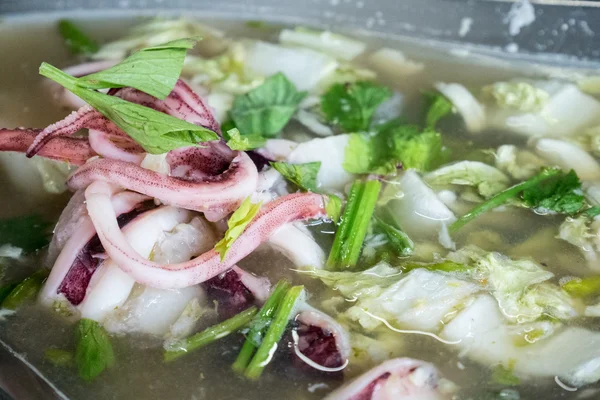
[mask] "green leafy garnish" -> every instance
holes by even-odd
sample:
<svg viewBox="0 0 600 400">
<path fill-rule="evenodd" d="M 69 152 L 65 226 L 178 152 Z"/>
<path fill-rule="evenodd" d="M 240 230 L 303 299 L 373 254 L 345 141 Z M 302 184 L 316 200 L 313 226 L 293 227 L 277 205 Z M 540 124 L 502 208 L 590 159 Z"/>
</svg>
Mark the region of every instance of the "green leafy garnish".
<svg viewBox="0 0 600 400">
<path fill-rule="evenodd" d="M 425 99 L 427 107 L 427 110 L 425 118 L 425 126 L 434 130 L 439 120 L 452 112 L 453 106 L 451 102 L 444 96 L 438 93 L 424 92 L 423 95 Z"/>
<path fill-rule="evenodd" d="M 90 38 L 72 22 L 68 20 L 59 20 L 58 27 L 59 33 L 63 39 L 67 47 L 72 54 L 83 55 L 90 55 L 96 53 L 99 48 L 98 44 Z"/>
<path fill-rule="evenodd" d="M 245 370 L 251 360 L 256 349 L 260 346 L 268 328 L 271 324 L 276 311 L 283 297 L 289 288 L 289 282 L 282 280 L 278 282 L 272 293 L 259 311 L 254 317 L 249 326 L 249 330 L 246 336 L 246 340 L 237 358 L 232 367 L 234 371 L 241 373 Z"/>
<path fill-rule="evenodd" d="M 193 48 L 198 39 L 185 38 L 159 45 L 142 49 L 134 53 L 116 65 L 105 70 L 78 78 L 77 85 L 89 89 L 98 89 L 128 87 L 132 87 L 160 99 L 165 99 L 172 91 L 180 76 L 187 50 Z"/>
<path fill-rule="evenodd" d="M 0 287 L 0 306 L 2 303 L 10 294 L 16 287 L 19 283 L 9 283 Z"/>
<path fill-rule="evenodd" d="M 284 127 L 296 111 L 300 102 L 306 96 L 306 92 L 299 92 L 293 83 L 286 78 L 282 73 L 277 73 L 264 81 L 264 83 L 243 95 L 236 97 L 229 114 L 242 135 L 259 134 L 265 137 L 275 137 Z"/>
<path fill-rule="evenodd" d="M 335 236 L 334 241 L 327 263 L 328 267 L 333 270 L 354 267 L 358 261 L 362 247 L 381 187 L 381 183 L 376 180 L 371 180 L 364 182 L 356 180 L 351 187 L 346 206 L 342 215 L 341 220 Z"/>
<path fill-rule="evenodd" d="M 572 215 L 580 211 L 586 204 L 585 198 L 581 191 L 581 183 L 575 172 L 572 169 L 571 172 L 558 174 L 549 179 L 543 180 L 536 185 L 523 191 L 522 197 L 526 205 L 532 208 L 544 211 L 551 211 L 559 213 Z"/>
<path fill-rule="evenodd" d="M 455 272 L 463 272 L 472 268 L 464 264 L 455 262 L 448 260 L 443 261 L 429 264 L 425 263 L 408 263 L 400 267 L 406 272 L 419 268 L 425 269 L 429 271 Z"/>
<path fill-rule="evenodd" d="M 533 189 L 533 193 L 535 193 L 541 182 L 562 174 L 561 170 L 553 169 L 544 169 L 542 172 L 526 181 L 520 183 L 502 191 L 492 197 L 483 203 L 480 204 L 466 214 L 462 216 L 449 226 L 449 231 L 453 233 L 480 215 L 501 205 L 518 196 L 522 193 L 527 190 Z M 540 201 L 552 195 L 544 190 L 544 196 L 532 197 L 532 201 L 534 198 Z"/>
<path fill-rule="evenodd" d="M 66 350 L 54 348 L 48 348 L 44 353 L 44 358 L 54 365 L 60 367 L 68 367 L 74 365 L 74 354 L 71 352 Z"/>
<path fill-rule="evenodd" d="M 418 126 L 408 125 L 401 125 L 385 129 L 373 134 L 352 134 L 346 147 L 343 166 L 346 171 L 358 174 L 365 174 L 369 173 L 383 175 L 394 173 L 400 164 L 404 169 L 412 168 L 420 170 L 428 170 L 441 152 L 441 136 L 436 131 L 429 129 L 421 130 Z"/>
<path fill-rule="evenodd" d="M 24 279 L 23 281 L 16 285 L 2 301 L 1 308 L 14 310 L 20 306 L 24 302 L 34 299 L 41 288 L 49 272 L 47 269 L 42 269 L 37 271 L 30 276 Z"/>
<path fill-rule="evenodd" d="M 30 253 L 47 245 L 51 236 L 51 224 L 46 221 L 39 215 L 32 215 L 30 216 L 23 216 L 0 220 L 0 244 L 9 244 L 22 249 L 24 253 Z"/>
<path fill-rule="evenodd" d="M 359 82 L 341 84 L 343 83 L 334 84 L 321 98 L 321 109 L 327 121 L 335 125 L 339 126 L 346 132 L 359 132 L 368 130 L 371 124 L 372 117 L 378 106 L 392 96 L 392 91 L 387 87 L 368 81 L 359 81 Z"/>
<path fill-rule="evenodd" d="M 286 179 L 305 191 L 318 192 L 317 183 L 317 175 L 321 166 L 321 162 L 312 162 L 301 164 L 292 164 L 284 162 L 271 162 L 271 166 L 284 176 Z"/>
<path fill-rule="evenodd" d="M 148 152 L 152 154 L 161 154 L 180 147 L 195 145 L 200 142 L 217 140 L 218 136 L 215 132 L 143 106 L 125 101 L 115 96 L 111 96 L 92 90 L 83 88 L 77 84 L 77 79 L 46 63 L 41 63 L 40 74 L 49 78 L 60 84 L 79 97 L 116 124 L 138 143 Z"/>
<path fill-rule="evenodd" d="M 247 225 L 252 221 L 259 211 L 262 203 L 252 203 L 249 196 L 242 202 L 240 206 L 231 216 L 228 221 L 228 228 L 223 238 L 215 244 L 215 249 L 220 255 L 221 262 L 225 259 L 227 253 L 231 246 L 244 231 Z"/>
<path fill-rule="evenodd" d="M 237 331 L 247 326 L 256 314 L 258 310 L 253 306 L 226 320 L 210 327 L 194 335 L 174 343 L 169 350 L 165 351 L 164 358 L 165 362 L 170 362 L 183 356 L 194 350 L 198 349 L 214 342 L 217 340 Z"/>
<path fill-rule="evenodd" d="M 228 141 L 227 139 L 227 144 L 230 149 L 238 151 L 247 151 L 255 149 L 261 147 L 265 144 L 266 139 L 262 136 L 258 134 L 243 135 L 242 136 L 237 128 L 234 128 L 227 131 Z"/>
<path fill-rule="evenodd" d="M 600 294 L 600 276 L 592 276 L 579 279 L 574 279 L 567 282 L 561 288 L 566 291 L 570 295 L 574 297 L 586 297 L 595 296 Z"/>
<path fill-rule="evenodd" d="M 115 363 L 115 358 L 112 346 L 108 335 L 104 328 L 97 322 L 83 317 L 78 323 L 76 327 L 76 347 L 75 360 L 79 375 L 83 380 L 90 381 L 103 372 L 106 368 L 110 368 Z"/>
<path fill-rule="evenodd" d="M 392 225 L 385 222 L 380 218 L 374 216 L 374 221 L 378 229 L 384 233 L 388 241 L 388 243 L 396 255 L 402 257 L 406 257 L 412 255 L 414 251 L 414 242 L 410 239 L 406 233 Z"/>
</svg>

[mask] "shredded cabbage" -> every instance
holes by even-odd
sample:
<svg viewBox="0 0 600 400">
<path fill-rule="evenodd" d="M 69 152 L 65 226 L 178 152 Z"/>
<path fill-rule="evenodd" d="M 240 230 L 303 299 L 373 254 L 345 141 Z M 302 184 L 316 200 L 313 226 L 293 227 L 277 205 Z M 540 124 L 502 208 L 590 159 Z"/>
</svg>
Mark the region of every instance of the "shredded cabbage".
<svg viewBox="0 0 600 400">
<path fill-rule="evenodd" d="M 481 162 L 473 161 L 463 161 L 445 166 L 431 172 L 424 176 L 424 180 L 431 185 L 446 185 L 450 184 L 457 185 L 463 185 L 476 187 L 478 191 L 484 198 L 488 198 L 505 189 L 509 186 L 510 181 L 508 177 L 498 169 Z"/>
<path fill-rule="evenodd" d="M 293 30 L 285 29 L 280 32 L 279 39 L 281 44 L 289 46 L 298 46 L 310 48 L 333 56 L 336 58 L 349 61 L 363 53 L 366 47 L 365 43 L 345 36 L 327 31 L 320 31 L 301 27 L 297 27 Z"/>
<path fill-rule="evenodd" d="M 522 150 L 513 145 L 501 145 L 496 152 L 496 167 L 501 170 L 504 171 L 517 180 L 525 180 L 530 178 L 537 174 L 542 167 L 546 165 L 545 161 L 534 153 L 527 150 Z"/>
<path fill-rule="evenodd" d="M 540 88 L 535 87 L 529 83 L 525 82 L 497 82 L 482 88 L 482 94 L 486 97 L 492 98 L 500 108 L 510 109 L 522 112 L 533 112 L 540 111 L 546 104 L 550 96 L 547 92 Z"/>
<path fill-rule="evenodd" d="M 401 51 L 388 48 L 381 48 L 373 53 L 369 58 L 369 63 L 378 71 L 393 77 L 404 77 L 417 74 L 423 71 L 425 67 L 424 64 L 410 60 Z"/>
</svg>

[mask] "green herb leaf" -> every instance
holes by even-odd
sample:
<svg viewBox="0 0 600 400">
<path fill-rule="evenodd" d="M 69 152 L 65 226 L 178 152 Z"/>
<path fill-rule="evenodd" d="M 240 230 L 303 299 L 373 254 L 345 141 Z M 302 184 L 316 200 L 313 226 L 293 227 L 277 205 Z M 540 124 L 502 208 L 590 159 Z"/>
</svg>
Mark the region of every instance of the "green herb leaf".
<svg viewBox="0 0 600 400">
<path fill-rule="evenodd" d="M 76 327 L 76 347 L 75 360 L 78 370 L 79 376 L 86 381 L 92 380 L 106 369 L 111 367 L 115 363 L 115 358 L 112 346 L 108 334 L 100 324 L 93 320 L 82 318 L 78 323 Z"/>
<path fill-rule="evenodd" d="M 218 136 L 215 132 L 143 106 L 125 101 L 117 97 L 104 94 L 77 86 L 77 79 L 44 62 L 40 68 L 40 74 L 49 78 L 60 84 L 81 98 L 123 130 L 147 151 L 152 154 L 161 154 L 180 147 L 195 145 L 200 142 L 217 140 Z"/>
<path fill-rule="evenodd" d="M 85 55 L 90 55 L 96 53 L 99 48 L 98 44 L 90 38 L 72 22 L 68 20 L 59 20 L 58 27 L 59 33 L 63 39 L 67 47 L 72 54 Z"/>
<path fill-rule="evenodd" d="M 78 78 L 77 85 L 89 89 L 97 89 L 127 87 L 132 87 L 149 94 L 160 99 L 165 99 L 172 91 L 180 76 L 187 50 L 193 48 L 198 39 L 186 38 L 139 50 L 118 64 L 106 70 Z"/>
<path fill-rule="evenodd" d="M 291 81 L 286 78 L 282 73 L 277 73 L 264 81 L 264 83 L 243 95 L 236 97 L 229 114 L 242 135 L 259 134 L 265 137 L 275 137 L 284 127 L 296 111 L 300 102 L 306 96 L 306 92 L 299 92 Z"/>
<path fill-rule="evenodd" d="M 343 168 L 350 173 L 363 174 L 371 173 L 381 175 L 385 175 L 395 172 L 398 166 L 402 165 L 404 169 L 413 168 L 419 170 L 428 170 L 441 152 L 441 136 L 433 130 L 429 129 L 422 130 L 418 127 L 411 125 L 401 125 L 386 129 L 374 134 L 352 134 L 346 147 Z"/>
<path fill-rule="evenodd" d="M 593 218 L 598 215 L 600 215 L 600 206 L 593 206 L 589 208 L 581 212 L 585 215 L 589 218 Z"/>
<path fill-rule="evenodd" d="M 312 162 L 300 164 L 292 164 L 284 162 L 271 162 L 271 166 L 283 175 L 286 179 L 294 184 L 304 191 L 318 192 L 317 183 L 317 175 L 321 166 L 321 162 Z"/>
<path fill-rule="evenodd" d="M 502 191 L 492 197 L 483 203 L 480 204 L 454 222 L 449 228 L 450 233 L 456 231 L 480 215 L 501 205 L 518 196 L 525 191 L 539 186 L 541 182 L 562 174 L 560 170 L 554 169 L 544 169 L 537 175 L 527 180 Z M 541 196 L 542 200 L 545 197 Z"/>
<path fill-rule="evenodd" d="M 51 236 L 51 224 L 46 221 L 39 215 L 30 215 L 0 220 L 0 244 L 9 244 L 22 249 L 24 253 L 30 253 L 47 245 Z"/>
<path fill-rule="evenodd" d="M 71 367 L 74 363 L 74 354 L 70 351 L 54 348 L 48 348 L 44 353 L 44 358 L 54 365 L 60 367 Z"/>
<path fill-rule="evenodd" d="M 339 126 L 346 132 L 355 132 L 366 131 L 370 127 L 373 114 L 378 106 L 392 96 L 391 89 L 366 80 L 353 83 L 341 84 L 339 83 L 332 86 L 321 98 L 321 107 L 324 115 L 328 122 Z"/>
<path fill-rule="evenodd" d="M 400 257 L 406 257 L 412 255 L 414 251 L 414 243 L 405 232 L 385 222 L 380 218 L 374 216 L 374 220 L 378 229 L 384 233 L 392 250 Z"/>
<path fill-rule="evenodd" d="M 568 174 L 560 173 L 549 179 L 539 182 L 538 184 L 523 191 L 522 197 L 527 206 L 543 211 L 553 211 L 558 213 L 571 215 L 580 211 L 587 204 L 581 190 L 581 183 L 575 172 L 572 169 Z"/>
<path fill-rule="evenodd" d="M 1 304 L 2 308 L 14 310 L 20 306 L 24 302 L 34 299 L 41 288 L 49 272 L 47 269 L 40 269 L 15 286 L 4 299 Z"/>
<path fill-rule="evenodd" d="M 227 131 L 227 135 L 229 138 L 227 142 L 228 147 L 233 150 L 242 151 L 247 151 L 255 149 L 261 147 L 265 144 L 266 140 L 265 138 L 258 134 L 243 135 L 242 136 L 237 128 L 232 129 Z"/>
<path fill-rule="evenodd" d="M 231 246 L 244 231 L 247 225 L 252 221 L 259 211 L 262 203 L 251 203 L 250 196 L 244 200 L 240 206 L 231 216 L 228 221 L 228 229 L 225 233 L 224 238 L 215 244 L 215 250 L 220 254 L 221 262 L 225 259 L 227 253 Z"/>
<path fill-rule="evenodd" d="M 453 106 L 451 102 L 444 96 L 438 93 L 428 92 L 424 92 L 423 95 L 425 99 L 427 106 L 427 111 L 425 119 L 425 126 L 434 130 L 439 120 L 452 112 Z"/>
<path fill-rule="evenodd" d="M 375 208 L 376 203 L 381 187 L 381 183 L 376 180 L 370 180 L 366 182 L 356 180 L 351 187 L 346 206 L 342 215 L 340 224 L 337 230 L 332 248 L 328 258 L 327 264 L 330 269 L 334 269 L 350 268 L 356 265 L 360 255 L 369 224 Z"/>
</svg>

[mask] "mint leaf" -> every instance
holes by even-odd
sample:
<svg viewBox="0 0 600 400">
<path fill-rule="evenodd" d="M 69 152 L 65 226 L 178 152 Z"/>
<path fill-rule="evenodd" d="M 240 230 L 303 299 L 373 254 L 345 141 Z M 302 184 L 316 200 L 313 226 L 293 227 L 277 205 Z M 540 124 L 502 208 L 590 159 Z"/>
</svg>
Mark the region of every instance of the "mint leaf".
<svg viewBox="0 0 600 400">
<path fill-rule="evenodd" d="M 98 44 L 90 38 L 72 22 L 68 20 L 59 20 L 58 27 L 59 33 L 63 39 L 67 47 L 72 54 L 81 55 L 90 55 L 96 53 L 99 48 Z"/>
<path fill-rule="evenodd" d="M 451 102 L 444 96 L 438 93 L 428 92 L 424 92 L 423 95 L 425 99 L 427 110 L 425 120 L 425 126 L 434 130 L 439 120 L 452 112 L 453 106 Z"/>
<path fill-rule="evenodd" d="M 1 304 L 2 308 L 13 310 L 17 309 L 21 304 L 36 297 L 44 282 L 49 273 L 48 269 L 41 269 L 30 276 L 24 279 L 21 283 L 17 284 L 3 300 Z"/>
<path fill-rule="evenodd" d="M 285 126 L 296 111 L 300 102 L 306 96 L 306 92 L 299 92 L 294 85 L 280 72 L 266 79 L 264 83 L 243 95 L 236 97 L 229 114 L 242 135 L 257 134 L 267 137 L 275 137 Z"/>
<path fill-rule="evenodd" d="M 9 244 L 22 249 L 24 253 L 30 253 L 47 245 L 52 233 L 51 231 L 52 225 L 46 221 L 39 215 L 31 215 L 29 216 L 23 216 L 0 220 L 0 245 L 5 244 Z"/>
<path fill-rule="evenodd" d="M 259 211 L 262 203 L 252 203 L 249 196 L 242 203 L 238 209 L 232 214 L 227 223 L 228 224 L 228 228 L 223 238 L 215 244 L 215 251 L 220 254 L 221 262 L 225 259 L 227 253 L 231 246 L 244 231 L 246 227 L 253 219 Z"/>
<path fill-rule="evenodd" d="M 309 191 L 316 192 L 318 191 L 316 178 L 321 166 L 321 162 L 312 162 L 301 164 L 292 164 L 284 162 L 271 162 L 271 166 L 283 175 L 286 179 L 294 184 L 304 191 Z"/>
<path fill-rule="evenodd" d="M 132 87 L 158 98 L 165 99 L 172 91 L 180 76 L 187 50 L 192 48 L 196 43 L 197 39 L 186 38 L 147 48 L 141 49 L 111 68 L 92 74 L 77 79 L 77 85 L 89 89 L 97 89 L 127 87 Z"/>
<path fill-rule="evenodd" d="M 76 347 L 75 360 L 78 370 L 79 376 L 88 382 L 93 379 L 106 369 L 110 367 L 114 364 L 115 358 L 109 336 L 101 325 L 97 322 L 83 317 L 78 323 L 76 329 Z"/>
<path fill-rule="evenodd" d="M 227 144 L 230 149 L 240 151 L 247 151 L 255 149 L 261 147 L 265 144 L 266 140 L 265 138 L 258 134 L 254 134 L 246 135 L 242 136 L 237 128 L 234 128 L 227 131 L 228 141 L 227 139 Z"/>
<path fill-rule="evenodd" d="M 586 205 L 586 201 L 581 191 L 581 183 L 575 172 L 572 170 L 567 173 L 560 173 L 549 179 L 540 182 L 536 185 L 523 191 L 522 198 L 527 206 L 542 211 L 552 211 L 558 213 L 571 215 L 576 213 L 583 209 Z"/>
<path fill-rule="evenodd" d="M 60 84 L 78 96 L 114 123 L 151 154 L 161 154 L 180 147 L 195 145 L 200 142 L 210 141 L 219 139 L 216 133 L 201 126 L 195 125 L 144 106 L 128 102 L 115 96 L 111 96 L 77 86 L 77 79 L 44 62 L 40 68 L 40 74 L 49 78 Z"/>
<path fill-rule="evenodd" d="M 412 168 L 420 170 L 428 170 L 441 152 L 441 136 L 433 130 L 427 128 L 423 130 L 416 126 L 410 125 L 395 126 L 375 133 L 352 134 L 345 150 L 345 155 L 343 166 L 346 171 L 357 174 L 365 174 L 369 173 L 381 175 L 385 175 L 395 172 L 399 165 L 406 169 Z"/>
<path fill-rule="evenodd" d="M 366 131 L 370 126 L 373 114 L 377 107 L 383 102 L 392 96 L 392 91 L 388 88 L 372 82 L 364 81 L 359 82 L 333 85 L 321 98 L 321 109 L 327 121 L 342 128 L 346 132 L 355 132 Z"/>
</svg>

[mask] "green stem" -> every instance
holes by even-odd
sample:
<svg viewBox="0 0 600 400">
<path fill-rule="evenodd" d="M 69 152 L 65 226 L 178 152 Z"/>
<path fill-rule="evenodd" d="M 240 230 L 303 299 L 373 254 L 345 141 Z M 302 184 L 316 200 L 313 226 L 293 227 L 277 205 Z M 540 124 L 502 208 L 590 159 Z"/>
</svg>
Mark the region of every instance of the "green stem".
<svg viewBox="0 0 600 400">
<path fill-rule="evenodd" d="M 178 342 L 173 346 L 176 350 L 167 350 L 164 354 L 164 360 L 168 362 L 172 361 L 192 351 L 205 346 L 234 332 L 246 326 L 252 319 L 257 312 L 257 307 L 251 307 L 229 319 L 205 329 L 205 330 Z"/>
<path fill-rule="evenodd" d="M 17 308 L 24 302 L 35 298 L 42 286 L 49 273 L 47 269 L 44 268 L 34 273 L 30 276 L 26 278 L 12 289 L 8 295 L 2 300 L 1 307 L 7 309 L 15 310 Z"/>
<path fill-rule="evenodd" d="M 256 349 L 260 344 L 256 339 L 262 339 L 272 321 L 274 315 L 283 297 L 288 290 L 290 283 L 284 280 L 279 281 L 274 290 L 261 309 L 251 322 L 249 331 L 246 336 L 246 339 L 238 356 L 232 367 L 235 372 L 242 373 L 246 369 Z"/>
<path fill-rule="evenodd" d="M 45 62 L 40 65 L 39 72 L 40 74 L 56 82 L 70 91 L 76 90 L 77 84 L 77 78 L 76 78 Z"/>
<path fill-rule="evenodd" d="M 449 230 L 452 234 L 468 223 L 482 214 L 503 204 L 512 198 L 518 196 L 521 192 L 537 185 L 541 182 L 559 174 L 562 171 L 555 169 L 548 169 L 528 180 L 508 188 L 492 197 L 490 199 L 474 208 L 466 214 L 461 217 L 449 226 Z"/>
<path fill-rule="evenodd" d="M 381 183 L 376 180 L 370 180 L 365 182 L 356 179 L 351 188 L 346 206 L 342 215 L 341 219 L 328 260 L 328 266 L 333 269 L 338 269 L 342 267 L 353 267 L 358 261 L 369 224 L 374 211 L 381 187 Z"/>
<path fill-rule="evenodd" d="M 267 364 L 271 361 L 283 334 L 293 313 L 296 303 L 304 288 L 303 286 L 295 286 L 290 288 L 283 298 L 275 316 L 261 344 L 253 358 L 250 362 L 245 373 L 246 377 L 253 379 L 258 379 L 262 373 Z"/>
</svg>

